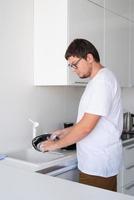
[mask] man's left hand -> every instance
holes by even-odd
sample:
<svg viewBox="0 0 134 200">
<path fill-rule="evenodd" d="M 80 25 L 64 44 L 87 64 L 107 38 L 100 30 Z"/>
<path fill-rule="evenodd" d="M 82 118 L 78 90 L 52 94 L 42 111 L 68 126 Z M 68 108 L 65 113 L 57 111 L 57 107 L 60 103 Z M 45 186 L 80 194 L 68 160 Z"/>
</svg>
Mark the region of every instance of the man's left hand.
<svg viewBox="0 0 134 200">
<path fill-rule="evenodd" d="M 42 152 L 51 151 L 58 149 L 58 145 L 57 145 L 56 141 L 55 141 L 48 139 L 48 140 L 41 143 L 40 148 Z"/>
</svg>

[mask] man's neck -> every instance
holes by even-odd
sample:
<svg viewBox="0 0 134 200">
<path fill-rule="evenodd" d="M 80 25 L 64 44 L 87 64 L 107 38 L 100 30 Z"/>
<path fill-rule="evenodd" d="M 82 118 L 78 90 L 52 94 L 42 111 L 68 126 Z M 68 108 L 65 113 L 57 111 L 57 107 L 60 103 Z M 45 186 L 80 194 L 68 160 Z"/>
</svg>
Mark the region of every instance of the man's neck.
<svg viewBox="0 0 134 200">
<path fill-rule="evenodd" d="M 97 75 L 95 74 L 99 73 L 97 72 L 103 68 L 103 66 L 99 63 L 95 63 L 97 62 L 93 63 L 92 68 L 92 72 L 90 77 L 93 78 L 95 76 Z"/>
</svg>

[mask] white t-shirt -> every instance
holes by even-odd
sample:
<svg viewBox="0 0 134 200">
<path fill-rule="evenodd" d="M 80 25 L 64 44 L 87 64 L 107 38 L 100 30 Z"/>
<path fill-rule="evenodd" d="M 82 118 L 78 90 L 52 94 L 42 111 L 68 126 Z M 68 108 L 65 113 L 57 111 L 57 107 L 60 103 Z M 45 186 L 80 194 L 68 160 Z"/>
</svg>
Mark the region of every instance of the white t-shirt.
<svg viewBox="0 0 134 200">
<path fill-rule="evenodd" d="M 108 177 L 118 174 L 122 161 L 122 146 L 120 138 L 122 132 L 123 122 L 122 108 L 121 99 L 121 91 L 116 79 L 112 72 L 106 68 L 101 68 L 98 72 L 89 82 L 82 96 L 80 101 L 78 113 L 77 122 L 83 117 L 84 113 L 89 113 L 94 114 L 102 116 L 101 117 L 95 128 L 90 132 L 87 136 L 77 143 L 77 148 L 78 168 L 84 173 L 97 176 Z"/>
</svg>

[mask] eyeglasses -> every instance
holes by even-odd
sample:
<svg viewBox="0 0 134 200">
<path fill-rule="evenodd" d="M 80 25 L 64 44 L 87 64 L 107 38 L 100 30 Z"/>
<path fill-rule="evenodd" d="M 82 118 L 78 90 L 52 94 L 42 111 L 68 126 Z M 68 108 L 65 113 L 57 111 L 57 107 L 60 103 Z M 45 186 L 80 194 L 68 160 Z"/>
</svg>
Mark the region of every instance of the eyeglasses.
<svg viewBox="0 0 134 200">
<path fill-rule="evenodd" d="M 79 58 L 77 62 L 72 64 L 68 64 L 68 68 L 69 67 L 76 69 L 78 68 L 78 64 L 82 58 Z"/>
</svg>

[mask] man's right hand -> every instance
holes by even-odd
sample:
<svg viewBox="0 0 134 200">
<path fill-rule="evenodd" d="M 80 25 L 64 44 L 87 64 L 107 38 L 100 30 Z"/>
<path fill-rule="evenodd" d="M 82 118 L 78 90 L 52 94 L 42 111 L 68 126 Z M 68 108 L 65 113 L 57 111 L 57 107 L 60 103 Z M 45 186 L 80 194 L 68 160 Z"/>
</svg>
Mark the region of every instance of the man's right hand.
<svg viewBox="0 0 134 200">
<path fill-rule="evenodd" d="M 60 129 L 55 131 L 51 134 L 50 139 L 54 140 L 57 136 L 59 139 L 65 138 L 63 137 L 66 135 L 71 131 L 72 127 L 67 127 L 69 128 Z"/>
</svg>

